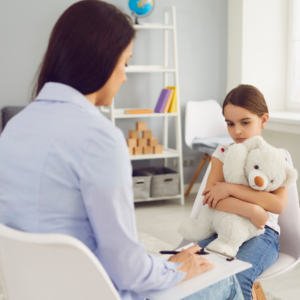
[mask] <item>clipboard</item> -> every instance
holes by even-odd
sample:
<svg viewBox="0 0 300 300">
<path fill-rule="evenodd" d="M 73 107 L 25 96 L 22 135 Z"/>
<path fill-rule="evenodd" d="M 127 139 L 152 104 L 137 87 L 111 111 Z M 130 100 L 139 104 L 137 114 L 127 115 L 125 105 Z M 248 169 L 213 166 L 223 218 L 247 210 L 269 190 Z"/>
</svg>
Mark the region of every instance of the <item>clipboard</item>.
<svg viewBox="0 0 300 300">
<path fill-rule="evenodd" d="M 236 258 L 227 260 L 229 256 L 225 256 L 221 254 L 212 252 L 206 248 L 204 250 L 210 253 L 204 256 L 215 264 L 215 268 L 186 281 L 180 283 L 168 289 L 159 291 L 153 291 L 149 292 L 145 295 L 147 299 L 156 300 L 178 300 L 182 299 L 199 291 L 209 286 L 233 275 L 243 271 L 252 267 L 252 264 L 236 259 Z M 185 249 L 195 244 L 190 244 L 182 248 Z M 166 260 L 171 256 L 166 255 L 167 256 L 162 258 Z"/>
</svg>

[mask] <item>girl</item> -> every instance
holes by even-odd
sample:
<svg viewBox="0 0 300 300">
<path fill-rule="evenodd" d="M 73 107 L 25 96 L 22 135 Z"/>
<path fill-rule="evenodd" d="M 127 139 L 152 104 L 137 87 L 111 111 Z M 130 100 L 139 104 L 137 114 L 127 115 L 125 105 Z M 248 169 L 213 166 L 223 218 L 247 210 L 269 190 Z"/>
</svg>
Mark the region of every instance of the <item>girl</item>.
<svg viewBox="0 0 300 300">
<path fill-rule="evenodd" d="M 278 224 L 278 215 L 282 213 L 286 207 L 288 196 L 288 190 L 285 188 L 280 188 L 271 193 L 254 190 L 247 186 L 232 184 L 224 182 L 223 168 L 224 158 L 230 145 L 219 145 L 212 157 L 212 167 L 207 182 L 206 188 L 203 193 L 204 196 L 203 203 L 218 210 L 233 213 L 247 217 L 251 220 L 254 225 L 261 229 L 265 226 L 265 233 L 242 244 L 237 255 L 238 259 L 251 263 L 253 267 L 238 274 L 237 275 L 245 300 L 252 300 L 252 287 L 255 280 L 260 274 L 277 260 L 279 253 L 279 247 L 278 236 L 280 232 L 280 228 Z M 224 101 L 223 106 L 223 114 L 228 127 L 228 131 L 235 143 L 241 143 L 254 136 L 258 136 L 262 134 L 262 130 L 266 125 L 269 117 L 268 110 L 265 100 L 261 92 L 253 86 L 249 85 L 241 85 L 229 92 Z M 215 236 L 199 242 L 199 247 L 205 247 L 218 236 Z"/>
</svg>

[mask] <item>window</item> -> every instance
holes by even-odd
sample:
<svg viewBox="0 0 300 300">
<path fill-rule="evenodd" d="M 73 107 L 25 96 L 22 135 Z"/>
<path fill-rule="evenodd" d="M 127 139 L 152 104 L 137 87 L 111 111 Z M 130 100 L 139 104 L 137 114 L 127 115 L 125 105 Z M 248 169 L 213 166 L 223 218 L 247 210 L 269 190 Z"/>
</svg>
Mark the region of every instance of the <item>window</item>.
<svg viewBox="0 0 300 300">
<path fill-rule="evenodd" d="M 288 102 L 287 104 L 290 109 L 300 108 L 300 0 L 290 0 L 289 15 L 289 31 L 288 68 Z"/>
</svg>

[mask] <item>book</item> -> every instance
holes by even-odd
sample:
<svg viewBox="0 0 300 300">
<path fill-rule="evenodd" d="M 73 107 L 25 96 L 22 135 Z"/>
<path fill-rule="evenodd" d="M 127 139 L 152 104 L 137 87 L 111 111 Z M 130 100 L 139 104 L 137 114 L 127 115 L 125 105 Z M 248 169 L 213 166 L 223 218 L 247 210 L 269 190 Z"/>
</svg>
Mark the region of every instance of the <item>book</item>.
<svg viewBox="0 0 300 300">
<path fill-rule="evenodd" d="M 170 106 L 168 112 L 169 113 L 177 113 L 177 87 L 175 86 L 168 86 L 167 89 L 170 89 L 174 91 L 172 100 L 171 101 Z"/>
<path fill-rule="evenodd" d="M 167 289 L 163 290 L 155 291 L 151 291 L 147 292 L 145 296 L 150 299 L 161 300 L 177 299 L 181 299 L 186 297 L 192 294 L 226 278 L 233 275 L 252 267 L 252 264 L 236 259 L 232 260 L 228 260 L 220 255 L 212 253 L 208 250 L 209 254 L 204 256 L 206 258 L 211 261 L 211 263 L 215 264 L 215 268 L 186 281 L 180 283 Z M 167 260 L 171 255 L 165 255 L 163 259 Z M 186 249 L 194 244 L 190 244 L 182 248 Z"/>
<path fill-rule="evenodd" d="M 158 100 L 154 111 L 157 113 L 163 113 L 164 109 L 169 97 L 170 91 L 171 93 L 170 89 L 162 89 L 161 93 Z"/>
<path fill-rule="evenodd" d="M 163 113 L 168 113 L 172 99 L 173 99 L 174 90 L 173 89 L 169 89 L 170 91 L 170 93 L 166 104 L 164 109 Z"/>
<path fill-rule="evenodd" d="M 131 109 L 129 110 L 124 110 L 124 114 L 148 114 L 153 113 L 153 110 L 149 109 Z"/>
</svg>

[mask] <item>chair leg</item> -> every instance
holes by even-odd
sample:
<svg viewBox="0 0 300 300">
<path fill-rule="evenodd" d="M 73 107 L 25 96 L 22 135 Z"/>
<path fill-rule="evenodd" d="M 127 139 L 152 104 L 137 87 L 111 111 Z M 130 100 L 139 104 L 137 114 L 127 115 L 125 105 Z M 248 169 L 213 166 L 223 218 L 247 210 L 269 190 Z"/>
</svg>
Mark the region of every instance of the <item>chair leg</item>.
<svg viewBox="0 0 300 300">
<path fill-rule="evenodd" d="M 209 155 L 208 154 L 204 154 L 201 161 L 200 162 L 195 173 L 194 174 L 192 179 L 185 193 L 186 198 L 189 195 L 190 191 L 192 188 L 195 182 L 203 167 L 205 163 L 205 162 Z"/>
<path fill-rule="evenodd" d="M 267 300 L 267 299 L 265 295 L 261 285 L 260 282 L 256 282 L 253 284 L 252 293 L 252 299 L 255 300 Z"/>
<path fill-rule="evenodd" d="M 254 287 L 254 286 L 253 284 L 252 291 L 252 300 L 257 300 L 256 293 Z"/>
</svg>

